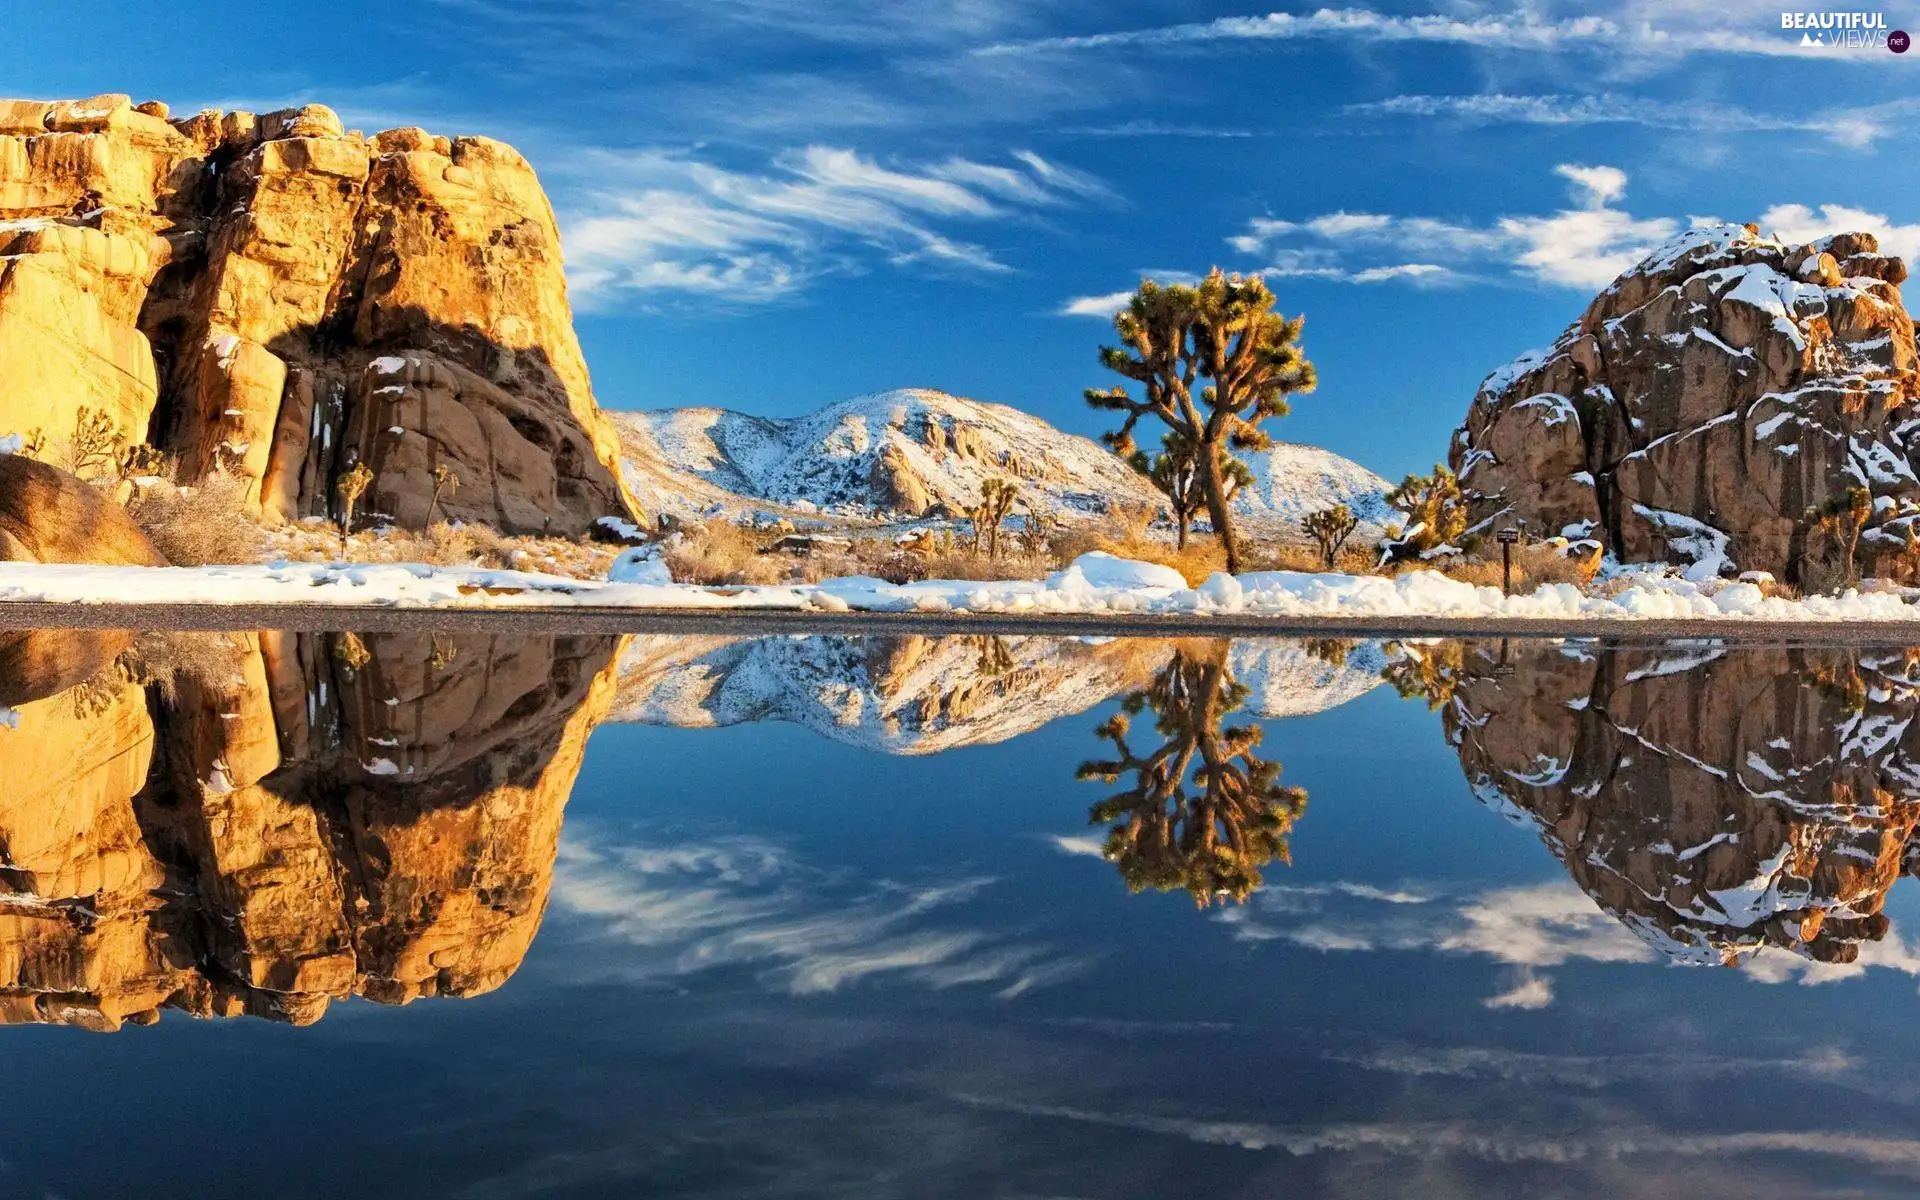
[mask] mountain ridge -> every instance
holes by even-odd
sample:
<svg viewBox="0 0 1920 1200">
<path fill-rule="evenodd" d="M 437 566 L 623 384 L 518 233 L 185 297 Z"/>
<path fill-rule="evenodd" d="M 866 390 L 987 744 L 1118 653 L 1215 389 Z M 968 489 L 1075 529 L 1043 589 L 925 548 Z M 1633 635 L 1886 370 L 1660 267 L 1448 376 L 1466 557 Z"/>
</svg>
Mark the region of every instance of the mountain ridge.
<svg viewBox="0 0 1920 1200">
<path fill-rule="evenodd" d="M 1166 502 L 1147 480 L 1099 444 L 1011 406 L 955 396 L 933 389 L 907 388 L 849 397 L 793 417 L 766 417 L 710 406 L 608 412 L 623 439 L 626 483 L 645 506 L 676 515 L 775 513 L 821 513 L 875 523 L 961 514 L 977 500 L 981 485 L 991 477 L 1018 481 L 1023 505 L 1069 521 L 1101 517 L 1123 505 L 1162 510 Z M 1298 523 L 1313 508 L 1344 502 L 1370 526 L 1391 519 L 1383 498 L 1388 482 L 1355 462 L 1317 447 L 1278 441 L 1272 450 L 1248 455 L 1256 481 L 1234 501 L 1241 515 L 1256 524 Z"/>
</svg>

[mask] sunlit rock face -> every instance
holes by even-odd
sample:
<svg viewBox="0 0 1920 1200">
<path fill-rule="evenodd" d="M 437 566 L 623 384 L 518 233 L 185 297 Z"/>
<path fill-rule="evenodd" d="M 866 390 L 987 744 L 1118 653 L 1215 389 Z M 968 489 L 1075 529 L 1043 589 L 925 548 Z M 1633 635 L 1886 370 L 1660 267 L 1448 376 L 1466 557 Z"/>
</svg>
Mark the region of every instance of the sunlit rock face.
<svg viewBox="0 0 1920 1200">
<path fill-rule="evenodd" d="M 1885 935 L 1884 899 L 1902 870 L 1920 807 L 1920 778 L 1905 739 L 1920 703 L 1920 669 L 1911 653 L 1678 645 L 1593 652 L 1575 645 L 1519 641 L 1451 648 L 1460 657 L 1428 671 L 1447 732 L 1476 795 L 1509 816 L 1534 825 L 1580 887 L 1641 937 L 1679 962 L 1734 963 L 1764 946 L 1781 947 L 1820 962 L 1852 962 L 1862 943 Z"/>
<path fill-rule="evenodd" d="M 1450 461 L 1469 497 L 1471 523 L 1512 522 L 1544 535 L 1592 536 L 1627 561 L 1670 560 L 1768 571 L 1806 585 L 1825 585 L 1839 568 L 1836 548 L 1805 514 L 1854 486 L 1871 492 L 1873 512 L 1861 549 L 1880 571 L 1908 547 L 1906 533 L 1920 512 L 1920 484 L 1912 464 L 1916 356 L 1913 324 L 1900 295 L 1907 268 L 1866 233 L 1841 234 L 1803 245 L 1787 245 L 1744 226 L 1721 224 L 1686 231 L 1612 283 L 1551 347 L 1519 358 L 1486 378 L 1451 446 Z"/>
<path fill-rule="evenodd" d="M 127 682 L 134 669 L 109 666 L 81 685 L 15 706 L 16 727 L 0 732 L 0 772 L 35 784 L 0 795 L 0 1018 L 111 1029 L 173 1007 L 203 1016 L 250 1014 L 301 1023 L 319 1018 L 331 1000 L 357 994 L 384 1003 L 486 992 L 509 978 L 524 956 L 544 912 L 564 808 L 590 732 L 614 695 L 617 639 L 268 634 L 200 645 L 205 662 L 167 689 Z"/>
<path fill-rule="evenodd" d="M 123 437 L 179 452 L 189 470 L 223 467 L 248 481 L 250 502 L 269 520 L 327 514 L 336 474 L 356 460 L 375 474 L 364 508 L 413 527 L 425 524 L 439 466 L 458 474 L 459 488 L 439 501 L 445 515 L 520 532 L 580 533 L 599 517 L 629 511 L 618 478 L 618 437 L 597 408 L 571 321 L 555 219 L 532 169 L 513 149 L 485 137 L 448 138 L 409 128 L 363 136 L 320 105 L 266 114 L 208 111 L 175 120 L 163 107 L 110 94 L 76 102 L 0 101 L 0 360 L 10 384 L 0 403 L 0 432 L 39 430 L 56 456 L 84 408 L 106 414 Z"/>
</svg>

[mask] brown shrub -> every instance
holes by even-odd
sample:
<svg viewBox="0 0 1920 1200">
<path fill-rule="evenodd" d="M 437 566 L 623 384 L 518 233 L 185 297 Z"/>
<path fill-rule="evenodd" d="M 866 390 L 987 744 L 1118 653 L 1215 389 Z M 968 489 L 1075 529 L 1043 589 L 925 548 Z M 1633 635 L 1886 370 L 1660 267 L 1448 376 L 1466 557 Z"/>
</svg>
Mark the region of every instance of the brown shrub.
<svg viewBox="0 0 1920 1200">
<path fill-rule="evenodd" d="M 724 521 L 712 521 L 684 532 L 676 542 L 668 546 L 664 558 L 676 582 L 709 585 L 768 585 L 787 581 L 791 559 L 784 555 L 761 554 L 764 539 L 753 531 Z"/>
<path fill-rule="evenodd" d="M 164 479 L 135 490 L 126 503 L 127 511 L 160 552 L 176 567 L 258 562 L 262 547 L 261 529 L 246 509 L 247 482 L 224 472 L 214 472 L 188 488 Z"/>
</svg>

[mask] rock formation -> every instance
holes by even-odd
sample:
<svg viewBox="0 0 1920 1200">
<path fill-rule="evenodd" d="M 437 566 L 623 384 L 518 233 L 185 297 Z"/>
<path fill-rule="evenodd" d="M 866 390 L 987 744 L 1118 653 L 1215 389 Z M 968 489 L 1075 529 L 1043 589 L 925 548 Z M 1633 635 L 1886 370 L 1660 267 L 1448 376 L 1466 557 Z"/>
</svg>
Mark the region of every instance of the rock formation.
<svg viewBox="0 0 1920 1200">
<path fill-rule="evenodd" d="M 189 473 L 224 467 L 248 481 L 250 502 L 269 521 L 329 514 L 336 474 L 357 460 L 375 472 L 363 509 L 413 527 L 425 523 L 435 467 L 452 468 L 461 484 L 439 507 L 450 517 L 490 523 L 510 532 L 580 533 L 605 514 L 631 515 L 618 478 L 618 437 L 597 409 L 570 317 L 554 215 L 530 166 L 510 147 L 483 137 L 445 138 L 406 128 L 363 137 L 320 105 L 262 115 L 210 111 L 171 120 L 165 106 L 111 95 L 64 102 L 0 101 L 0 360 L 10 384 L 0 404 L 0 433 L 40 430 L 54 459 L 84 408 L 107 414 L 120 437 L 178 453 Z"/>
<path fill-rule="evenodd" d="M 1880 254 L 1874 237 L 1853 232 L 1791 247 L 1746 225 L 1691 229 L 1656 251 L 1604 290 L 1551 348 L 1524 356 L 1486 378 L 1451 446 L 1450 461 L 1468 495 L 1473 528 L 1513 522 L 1540 534 L 1598 538 L 1623 561 L 1674 560 L 1706 573 L 1762 569 L 1795 583 L 1825 587 L 1844 575 L 1842 550 L 1806 513 L 1857 487 L 1871 492 L 1872 515 L 1859 549 L 1868 570 L 1908 573 L 1909 532 L 1920 515 L 1920 485 L 1912 461 L 1916 372 L 1914 329 L 1898 288 L 1907 275 L 1903 261 Z"/>
<path fill-rule="evenodd" d="M 1908 732 L 1920 710 L 1920 661 L 1913 652 L 1724 647 L 1703 644 L 1600 649 L 1522 640 L 1508 645 L 1442 643 L 1408 650 L 1391 672 L 1441 704 L 1444 729 L 1477 796 L 1496 809 L 1534 827 L 1574 880 L 1606 911 L 1676 962 L 1731 965 L 1770 945 L 1822 962 L 1849 962 L 1889 928 L 1882 910 L 1888 890 L 1903 872 L 1920 873 L 1920 844 L 1911 843 L 1920 812 L 1920 765 Z"/>
<path fill-rule="evenodd" d="M 511 976 L 527 950 L 545 908 L 563 812 L 589 734 L 613 695 L 616 638 L 540 639 L 455 636 L 254 634 L 226 643 L 214 666 L 184 673 L 169 700 L 131 668 L 97 669 L 126 638 L 46 633 L 0 640 L 0 663 L 22 677 L 0 680 L 14 723 L 0 735 L 0 1022 L 47 1021 L 100 1029 L 154 1020 L 165 1007 L 203 1016 L 253 1015 L 301 1023 L 317 1020 L 332 999 L 358 994 L 383 1003 L 487 992 Z M 91 667 L 87 683 L 52 691 Z"/>
<path fill-rule="evenodd" d="M 167 561 L 123 508 L 100 490 L 71 474 L 19 454 L 0 454 L 0 561 L 54 563 L 86 563 L 165 567 Z"/>
</svg>

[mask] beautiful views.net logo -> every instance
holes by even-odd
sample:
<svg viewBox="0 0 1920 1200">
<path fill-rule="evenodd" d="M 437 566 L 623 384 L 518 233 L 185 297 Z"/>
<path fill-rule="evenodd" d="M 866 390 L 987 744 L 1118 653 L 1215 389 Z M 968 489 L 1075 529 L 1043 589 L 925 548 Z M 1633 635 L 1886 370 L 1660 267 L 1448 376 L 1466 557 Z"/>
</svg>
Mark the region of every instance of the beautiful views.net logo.
<svg viewBox="0 0 1920 1200">
<path fill-rule="evenodd" d="M 1870 12 L 1782 12 L 1781 29 L 1801 32 L 1801 46 L 1824 46 L 1836 49 L 1889 49 L 1896 53 L 1904 53 L 1910 45 L 1910 38 L 1903 30 L 1890 30 L 1884 13 Z"/>
</svg>

